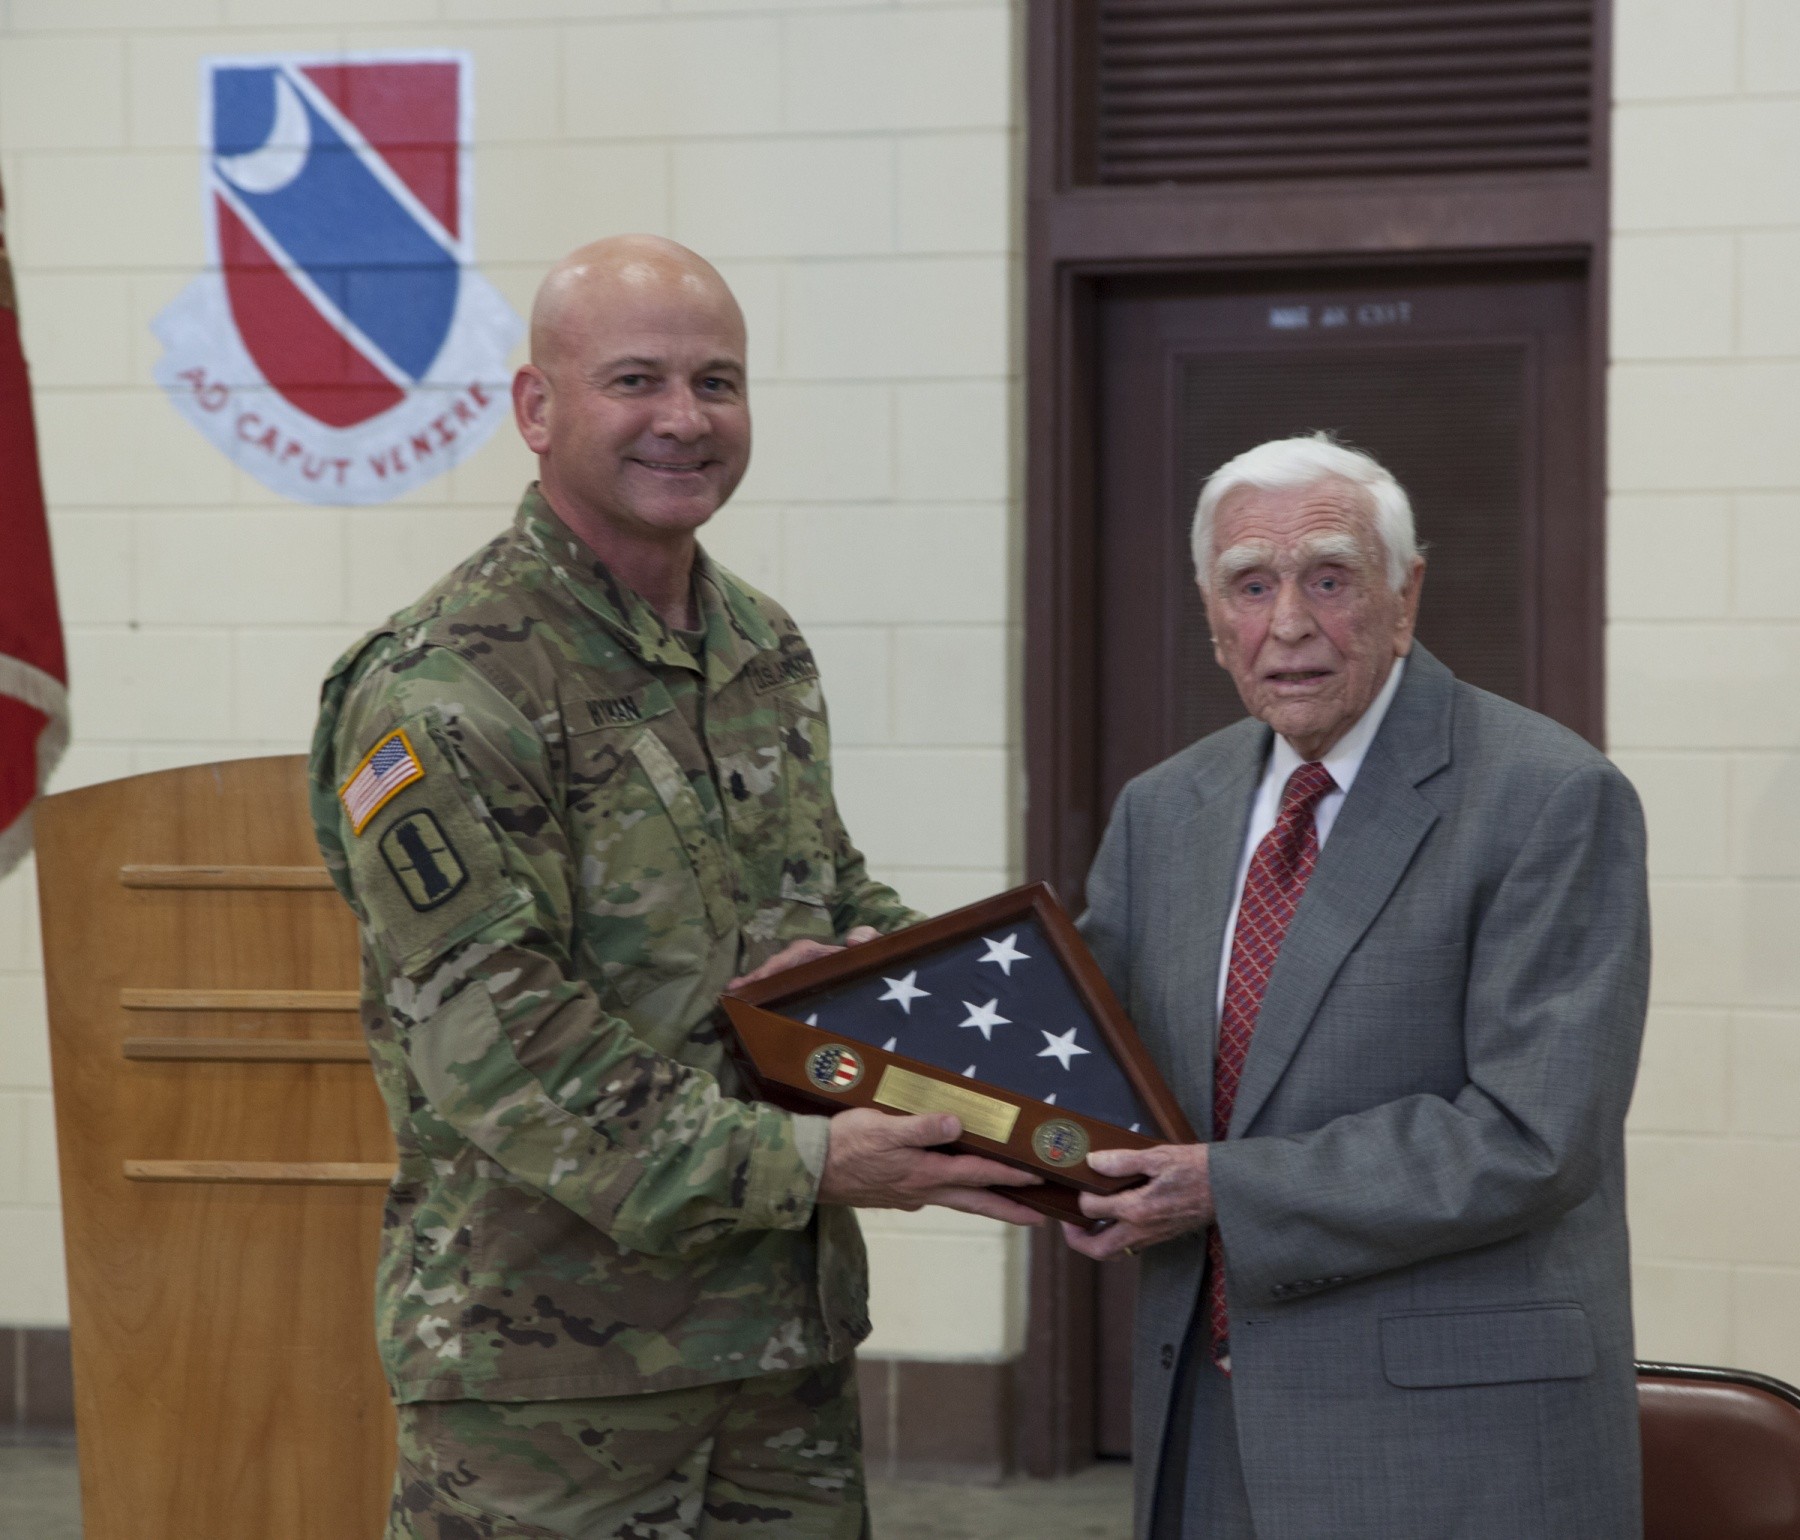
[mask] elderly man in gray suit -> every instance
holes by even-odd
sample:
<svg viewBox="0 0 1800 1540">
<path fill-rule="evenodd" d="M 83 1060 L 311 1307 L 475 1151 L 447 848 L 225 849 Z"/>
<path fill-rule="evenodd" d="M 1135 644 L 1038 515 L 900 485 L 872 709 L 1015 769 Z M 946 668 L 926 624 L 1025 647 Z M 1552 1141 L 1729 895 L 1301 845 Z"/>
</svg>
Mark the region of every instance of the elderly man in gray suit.
<svg viewBox="0 0 1800 1540">
<path fill-rule="evenodd" d="M 1093 1155 L 1097 1170 L 1147 1176 L 1144 1186 L 1082 1206 L 1109 1227 L 1065 1233 L 1089 1257 L 1142 1253 L 1133 1385 L 1140 1535 L 1311 1540 L 1622 1540 L 1642 1533 L 1621 1136 L 1644 1022 L 1649 963 L 1644 828 L 1632 787 L 1595 749 L 1544 717 L 1458 681 L 1412 637 L 1424 571 L 1404 490 L 1372 459 L 1319 437 L 1265 443 L 1223 466 L 1206 484 L 1194 524 L 1194 554 L 1215 650 L 1253 717 L 1205 738 L 1131 782 L 1119 798 L 1089 882 L 1085 935 L 1203 1142 Z"/>
</svg>

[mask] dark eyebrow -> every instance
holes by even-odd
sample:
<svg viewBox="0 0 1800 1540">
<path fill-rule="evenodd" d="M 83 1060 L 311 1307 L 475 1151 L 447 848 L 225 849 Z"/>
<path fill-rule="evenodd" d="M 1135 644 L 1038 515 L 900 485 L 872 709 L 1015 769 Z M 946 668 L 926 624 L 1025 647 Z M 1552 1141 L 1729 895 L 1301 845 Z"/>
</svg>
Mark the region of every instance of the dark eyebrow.
<svg viewBox="0 0 1800 1540">
<path fill-rule="evenodd" d="M 661 371 L 667 367 L 665 360 L 634 355 L 609 359 L 601 367 L 601 374 L 610 374 L 629 369 L 653 371 Z M 706 362 L 699 369 L 699 373 L 729 373 L 740 375 L 744 374 L 744 366 L 740 361 L 729 358 L 717 358 Z"/>
</svg>

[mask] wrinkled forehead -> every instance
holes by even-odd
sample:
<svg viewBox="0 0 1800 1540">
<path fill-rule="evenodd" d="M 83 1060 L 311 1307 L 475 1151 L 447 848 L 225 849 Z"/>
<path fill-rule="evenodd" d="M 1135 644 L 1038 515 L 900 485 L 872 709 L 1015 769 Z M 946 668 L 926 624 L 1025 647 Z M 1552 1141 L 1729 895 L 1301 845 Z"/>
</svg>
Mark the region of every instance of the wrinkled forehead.
<svg viewBox="0 0 1800 1540">
<path fill-rule="evenodd" d="M 1301 486 L 1276 488 L 1242 486 L 1234 489 L 1220 503 L 1214 522 L 1214 556 L 1240 547 L 1258 547 L 1276 557 L 1297 560 L 1318 549 L 1322 540 L 1331 543 L 1339 553 L 1347 552 L 1346 540 L 1358 551 L 1373 558 L 1381 552 L 1372 503 L 1364 489 L 1332 477 Z"/>
<path fill-rule="evenodd" d="M 1375 566 L 1376 554 L 1365 542 L 1348 530 L 1312 532 L 1285 548 L 1263 540 L 1241 541 L 1222 550 L 1214 563 L 1214 575 L 1223 583 L 1253 572 L 1302 574 L 1322 566 L 1331 565 L 1352 569 Z"/>
</svg>

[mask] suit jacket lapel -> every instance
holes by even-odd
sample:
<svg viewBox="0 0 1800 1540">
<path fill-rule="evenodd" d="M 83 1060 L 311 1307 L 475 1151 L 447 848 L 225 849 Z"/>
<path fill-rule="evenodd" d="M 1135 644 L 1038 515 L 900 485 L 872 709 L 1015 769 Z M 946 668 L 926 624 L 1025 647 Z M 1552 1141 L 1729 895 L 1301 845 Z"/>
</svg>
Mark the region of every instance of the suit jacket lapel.
<svg viewBox="0 0 1800 1540">
<path fill-rule="evenodd" d="M 1231 1121 L 1231 1134 L 1244 1134 L 1272 1093 L 1306 1033 L 1337 971 L 1387 902 L 1439 813 L 1415 788 L 1449 761 L 1452 675 L 1421 646 L 1415 645 L 1399 690 L 1346 799 L 1283 942 L 1253 1033 Z"/>
<path fill-rule="evenodd" d="M 1191 815 L 1176 825 L 1168 861 L 1169 890 L 1160 921 L 1164 928 L 1163 956 L 1168 959 L 1161 1016 L 1167 1027 L 1166 1050 L 1170 1060 L 1170 1080 L 1200 1141 L 1211 1139 L 1211 1087 L 1220 955 L 1247 823 L 1271 736 L 1266 728 L 1246 723 L 1239 742 L 1194 775 L 1195 802 Z"/>
</svg>

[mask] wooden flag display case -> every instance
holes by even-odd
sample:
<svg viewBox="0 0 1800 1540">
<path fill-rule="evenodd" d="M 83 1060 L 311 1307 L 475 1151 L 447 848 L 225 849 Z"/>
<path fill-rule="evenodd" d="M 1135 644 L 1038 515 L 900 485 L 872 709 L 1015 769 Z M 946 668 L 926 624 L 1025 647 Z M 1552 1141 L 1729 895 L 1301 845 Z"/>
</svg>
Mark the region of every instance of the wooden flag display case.
<svg viewBox="0 0 1800 1540">
<path fill-rule="evenodd" d="M 830 1113 L 857 1105 L 903 1113 L 948 1112 L 960 1117 L 964 1132 L 951 1148 L 994 1158 L 1044 1177 L 1044 1187 L 1006 1193 L 1059 1218 L 1080 1220 L 1079 1192 L 1116 1193 L 1137 1179 L 1102 1177 L 1086 1160 L 1091 1151 L 1195 1140 L 1182 1109 L 1156 1070 L 1089 950 L 1046 884 L 1022 887 L 743 987 L 722 1001 L 740 1066 L 760 1096 L 794 1111 Z"/>
</svg>

